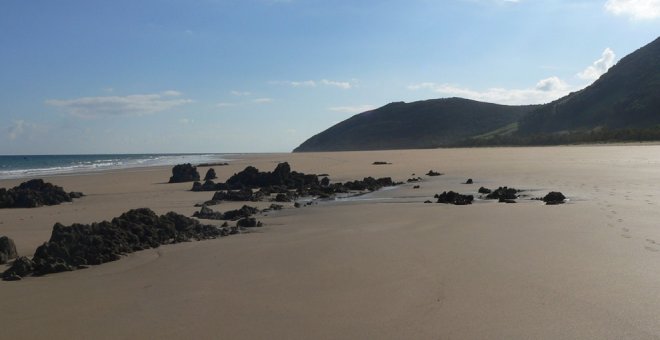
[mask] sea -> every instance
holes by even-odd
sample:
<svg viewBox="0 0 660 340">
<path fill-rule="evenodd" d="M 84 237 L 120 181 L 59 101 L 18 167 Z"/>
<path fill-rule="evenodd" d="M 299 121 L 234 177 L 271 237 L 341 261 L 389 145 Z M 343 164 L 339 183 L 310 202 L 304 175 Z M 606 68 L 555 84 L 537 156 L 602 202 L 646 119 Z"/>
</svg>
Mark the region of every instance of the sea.
<svg viewBox="0 0 660 340">
<path fill-rule="evenodd" d="M 0 156 L 0 179 L 27 178 L 48 175 L 85 173 L 95 171 L 170 165 L 186 163 L 196 164 L 225 162 L 229 160 L 229 154 L 220 154 L 206 153 L 204 154 L 96 154 L 74 155 L 14 155 Z"/>
</svg>

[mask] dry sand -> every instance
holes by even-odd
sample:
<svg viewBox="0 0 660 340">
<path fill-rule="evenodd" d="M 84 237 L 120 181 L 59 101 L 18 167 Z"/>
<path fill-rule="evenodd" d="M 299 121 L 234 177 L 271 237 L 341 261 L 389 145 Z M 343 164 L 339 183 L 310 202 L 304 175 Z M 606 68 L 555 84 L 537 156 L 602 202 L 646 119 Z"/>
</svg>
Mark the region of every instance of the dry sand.
<svg viewBox="0 0 660 340">
<path fill-rule="evenodd" d="M 333 181 L 389 176 L 404 182 L 412 173 L 425 178 L 416 191 L 412 183 L 345 201 L 329 202 L 298 209 L 291 208 L 259 217 L 267 225 L 257 232 L 208 241 L 184 243 L 136 253 L 121 260 L 83 270 L 0 283 L 0 338 L 60 338 L 64 339 L 133 338 L 310 339 L 519 339 L 523 338 L 632 339 L 660 338 L 660 145 L 500 148 L 292 154 L 248 155 L 216 169 L 221 180 L 249 165 L 271 171 L 279 161 L 287 161 L 299 172 L 329 173 Z M 70 191 L 84 191 L 88 196 L 73 203 L 51 207 L 0 210 L 0 234 L 14 238 L 22 255 L 30 255 L 49 235 L 53 223 L 93 222 L 111 218 L 129 209 L 146 206 L 161 214 L 170 210 L 189 215 L 196 209 L 192 206 L 211 197 L 212 193 L 192 193 L 188 184 L 166 184 L 170 168 L 153 168 L 46 178 Z M 554 189 L 564 192 L 572 201 L 561 206 L 545 206 L 537 201 L 521 200 L 517 205 L 480 201 L 468 207 L 421 203 L 444 189 L 473 194 L 482 185 L 490 188 L 505 185 L 531 190 L 527 193 L 538 197 Z M 446 174 L 437 178 L 422 176 L 431 168 Z M 222 203 L 214 209 L 224 211 L 241 204 Z M 0 187 L 14 186 L 21 180 L 4 180 Z M 371 166 L 372 161 L 389 161 L 392 165 Z M 459 184 L 469 178 L 476 180 L 473 185 Z"/>
</svg>

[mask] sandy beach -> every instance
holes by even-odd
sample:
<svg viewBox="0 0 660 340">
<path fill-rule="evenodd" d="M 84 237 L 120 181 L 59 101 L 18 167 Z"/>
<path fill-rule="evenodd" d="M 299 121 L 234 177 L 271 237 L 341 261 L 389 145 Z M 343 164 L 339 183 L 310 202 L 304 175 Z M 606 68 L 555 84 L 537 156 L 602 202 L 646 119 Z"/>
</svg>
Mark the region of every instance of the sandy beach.
<svg viewBox="0 0 660 340">
<path fill-rule="evenodd" d="M 279 162 L 288 161 L 293 170 L 309 173 L 327 173 L 333 182 L 387 176 L 399 181 L 421 176 L 420 190 L 411 183 L 346 200 L 322 202 L 301 208 L 291 207 L 257 217 L 265 226 L 251 233 L 205 241 L 176 244 L 134 253 L 120 260 L 82 270 L 29 278 L 16 282 L 0 282 L 1 338 L 106 339 L 180 338 L 231 339 L 660 339 L 660 145 L 610 145 L 525 148 L 492 148 L 244 155 L 216 169 L 220 182 L 249 165 L 271 172 Z M 35 248 L 49 238 L 53 223 L 86 223 L 111 219 L 132 208 L 148 207 L 161 214 L 171 210 L 191 217 L 195 205 L 211 198 L 213 192 L 190 192 L 191 183 L 167 184 L 171 167 L 153 167 L 43 178 L 70 191 L 81 191 L 88 196 L 60 206 L 0 210 L 0 234 L 14 239 L 20 255 L 31 256 Z M 562 191 L 570 200 L 565 205 L 549 206 L 523 197 L 516 205 L 479 200 L 467 206 L 422 203 L 447 189 L 474 195 L 479 187 L 509 186 L 524 190 L 527 198 L 543 196 L 550 191 Z M 240 207 L 243 203 L 223 203 L 212 208 L 222 212 Z M 0 187 L 9 188 L 26 179 L 0 180 Z M 445 174 L 436 178 L 423 175 L 432 169 Z M 249 204 L 266 208 L 270 201 Z M 387 161 L 389 165 L 371 165 L 375 161 Z M 461 184 L 470 177 L 475 184 Z"/>
</svg>

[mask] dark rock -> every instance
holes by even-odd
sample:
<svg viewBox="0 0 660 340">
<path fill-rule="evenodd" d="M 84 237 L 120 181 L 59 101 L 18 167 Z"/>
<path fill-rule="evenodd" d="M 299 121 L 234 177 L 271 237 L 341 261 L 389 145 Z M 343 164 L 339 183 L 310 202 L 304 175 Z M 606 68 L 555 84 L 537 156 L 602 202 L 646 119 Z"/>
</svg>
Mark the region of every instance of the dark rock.
<svg viewBox="0 0 660 340">
<path fill-rule="evenodd" d="M 470 177 L 469 180 L 468 178 L 464 184 L 473 184 L 473 181 Z"/>
<path fill-rule="evenodd" d="M 492 192 L 490 189 L 484 187 L 480 187 L 478 190 L 479 193 L 482 194 L 488 194 Z"/>
<path fill-rule="evenodd" d="M 215 170 L 212 168 L 211 168 L 207 170 L 206 175 L 205 173 L 204 181 L 207 181 L 212 180 L 217 178 Z"/>
<path fill-rule="evenodd" d="M 259 213 L 259 209 L 255 207 L 251 207 L 246 205 L 244 205 L 239 209 L 227 211 L 222 215 L 224 215 L 223 219 L 228 220 L 237 220 L 243 218 L 249 217 L 255 214 Z"/>
<path fill-rule="evenodd" d="M 284 193 L 281 193 L 277 194 L 274 200 L 277 202 L 290 202 L 294 200 L 295 199 L 295 195 L 291 195 L 291 193 L 283 194 Z"/>
<path fill-rule="evenodd" d="M 422 179 L 418 177 L 416 178 L 410 178 L 406 181 L 409 183 L 418 182 L 422 181 Z"/>
<path fill-rule="evenodd" d="M 73 198 L 78 198 L 84 195 L 78 192 L 67 193 L 60 187 L 44 181 L 40 179 L 33 179 L 8 190 L 3 188 L 0 189 L 0 208 L 30 208 L 48 205 L 56 205 L 65 202 L 71 202 Z"/>
<path fill-rule="evenodd" d="M 12 264 L 10 268 L 5 271 L 2 275 L 2 279 L 8 281 L 13 281 L 22 277 L 25 277 L 33 272 L 33 262 L 29 258 L 25 257 L 18 257 Z"/>
<path fill-rule="evenodd" d="M 504 200 L 514 200 L 518 198 L 518 194 L 519 190 L 513 188 L 503 187 L 499 187 L 498 189 L 494 190 L 486 196 L 486 199 L 497 199 L 501 202 L 504 202 Z"/>
<path fill-rule="evenodd" d="M 0 239 L 0 264 L 5 264 L 10 260 L 15 258 L 18 256 L 15 244 L 13 240 L 3 235 Z"/>
<path fill-rule="evenodd" d="M 499 198 L 499 201 L 497 202 L 504 203 L 518 203 L 513 199 Z"/>
<path fill-rule="evenodd" d="M 555 205 L 564 203 L 564 202 L 566 198 L 561 192 L 550 192 L 545 196 L 543 197 L 543 201 L 548 205 Z"/>
<path fill-rule="evenodd" d="M 420 185 L 417 185 L 413 186 L 413 189 L 419 189 L 420 187 Z"/>
<path fill-rule="evenodd" d="M 452 191 L 446 192 L 446 191 L 441 194 L 434 196 L 438 199 L 437 203 L 451 204 L 458 205 L 465 205 L 472 204 L 474 197 L 471 195 L 463 195 Z"/>
<path fill-rule="evenodd" d="M 200 181 L 200 176 L 198 172 L 196 167 L 191 165 L 189 162 L 185 164 L 180 164 L 173 167 L 172 171 L 172 175 L 169 180 L 169 183 L 176 183 L 196 181 Z"/>
<path fill-rule="evenodd" d="M 430 176 L 440 176 L 444 174 L 431 170 L 428 170 L 430 171 L 425 175 Z"/>
<path fill-rule="evenodd" d="M 209 208 L 205 205 L 203 205 L 200 210 L 200 211 L 194 213 L 193 216 L 194 217 L 201 219 L 205 219 L 220 220 L 224 219 L 224 215 L 220 212 L 216 212 Z"/>
<path fill-rule="evenodd" d="M 327 187 L 330 183 L 330 181 L 328 177 L 323 177 L 321 180 L 320 185 L 324 187 Z"/>
<path fill-rule="evenodd" d="M 244 190 L 232 191 L 219 191 L 214 194 L 212 200 L 219 201 L 256 201 L 260 200 L 260 196 L 255 194 L 251 189 L 242 189 Z"/>
<path fill-rule="evenodd" d="M 376 161 L 371 164 L 373 165 L 387 165 L 392 164 L 385 161 Z"/>
<path fill-rule="evenodd" d="M 255 218 L 250 217 L 248 218 L 243 218 L 239 220 L 238 219 L 237 226 L 240 228 L 247 228 L 262 227 L 263 225 L 261 222 L 256 220 Z"/>
<path fill-rule="evenodd" d="M 301 204 L 299 202 L 295 202 L 294 205 L 295 208 L 300 208 L 301 206 Z"/>
<path fill-rule="evenodd" d="M 429 203 L 433 203 L 432 202 L 431 200 L 427 200 L 423 202 L 427 204 Z"/>
<path fill-rule="evenodd" d="M 69 195 L 72 199 L 76 199 L 81 198 L 85 196 L 82 192 L 70 192 Z"/>
</svg>

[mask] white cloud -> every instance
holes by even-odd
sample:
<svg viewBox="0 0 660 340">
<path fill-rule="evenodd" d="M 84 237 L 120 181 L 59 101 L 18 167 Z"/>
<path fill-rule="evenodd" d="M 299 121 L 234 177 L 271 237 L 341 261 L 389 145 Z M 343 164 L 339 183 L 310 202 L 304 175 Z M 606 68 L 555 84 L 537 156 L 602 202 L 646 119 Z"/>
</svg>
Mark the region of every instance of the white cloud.
<svg viewBox="0 0 660 340">
<path fill-rule="evenodd" d="M 371 110 L 375 108 L 375 106 L 366 104 L 368 105 L 345 106 L 331 107 L 327 109 L 330 111 L 345 113 L 359 113 Z"/>
<path fill-rule="evenodd" d="M 322 78 L 321 83 L 325 85 L 338 87 L 342 89 L 348 89 L 352 88 L 352 84 L 349 82 L 334 81 L 325 79 L 323 79 Z"/>
<path fill-rule="evenodd" d="M 633 20 L 648 20 L 660 18 L 660 0 L 608 0 L 604 6 L 605 10 L 616 15 L 624 15 L 629 17 Z"/>
<path fill-rule="evenodd" d="M 194 123 L 194 120 L 187 118 L 181 118 L 180 120 L 179 118 L 179 123 L 183 125 L 186 125 Z"/>
<path fill-rule="evenodd" d="M 320 86 L 322 85 L 325 86 L 335 87 L 343 89 L 350 89 L 355 86 L 352 82 L 348 81 L 339 81 L 324 79 L 319 80 L 313 80 L 291 81 L 270 81 L 271 84 L 281 85 L 285 85 L 290 86 L 296 88 L 308 88 Z"/>
<path fill-rule="evenodd" d="M 247 96 L 251 95 L 251 92 L 244 91 L 240 91 L 232 90 L 230 93 L 235 96 Z"/>
<path fill-rule="evenodd" d="M 570 86 L 557 77 L 550 77 L 539 81 L 534 88 L 511 89 L 497 88 L 490 88 L 484 91 L 478 91 L 449 84 L 438 84 L 430 82 L 414 84 L 407 87 L 411 90 L 417 90 L 426 89 L 447 96 L 454 96 L 481 101 L 501 104 L 516 105 L 546 103 L 564 96 L 570 92 Z"/>
<path fill-rule="evenodd" d="M 273 101 L 272 98 L 258 98 L 253 100 L 254 103 L 269 103 Z"/>
<path fill-rule="evenodd" d="M 216 107 L 229 107 L 236 106 L 236 104 L 234 103 L 222 102 L 220 102 L 216 104 Z"/>
<path fill-rule="evenodd" d="M 614 66 L 616 56 L 614 52 L 610 48 L 606 48 L 603 52 L 601 58 L 597 60 L 591 65 L 581 72 L 576 75 L 580 78 L 591 81 L 597 80 L 600 76 L 608 71 L 610 67 Z"/>
<path fill-rule="evenodd" d="M 181 98 L 172 98 L 181 96 L 181 92 L 169 90 L 158 94 L 142 94 L 123 96 L 112 96 L 86 97 L 71 99 L 58 99 L 46 100 L 45 104 L 61 108 L 73 116 L 88 118 L 104 116 L 137 115 L 151 114 L 171 109 L 175 107 L 193 102 L 192 100 Z"/>
</svg>

